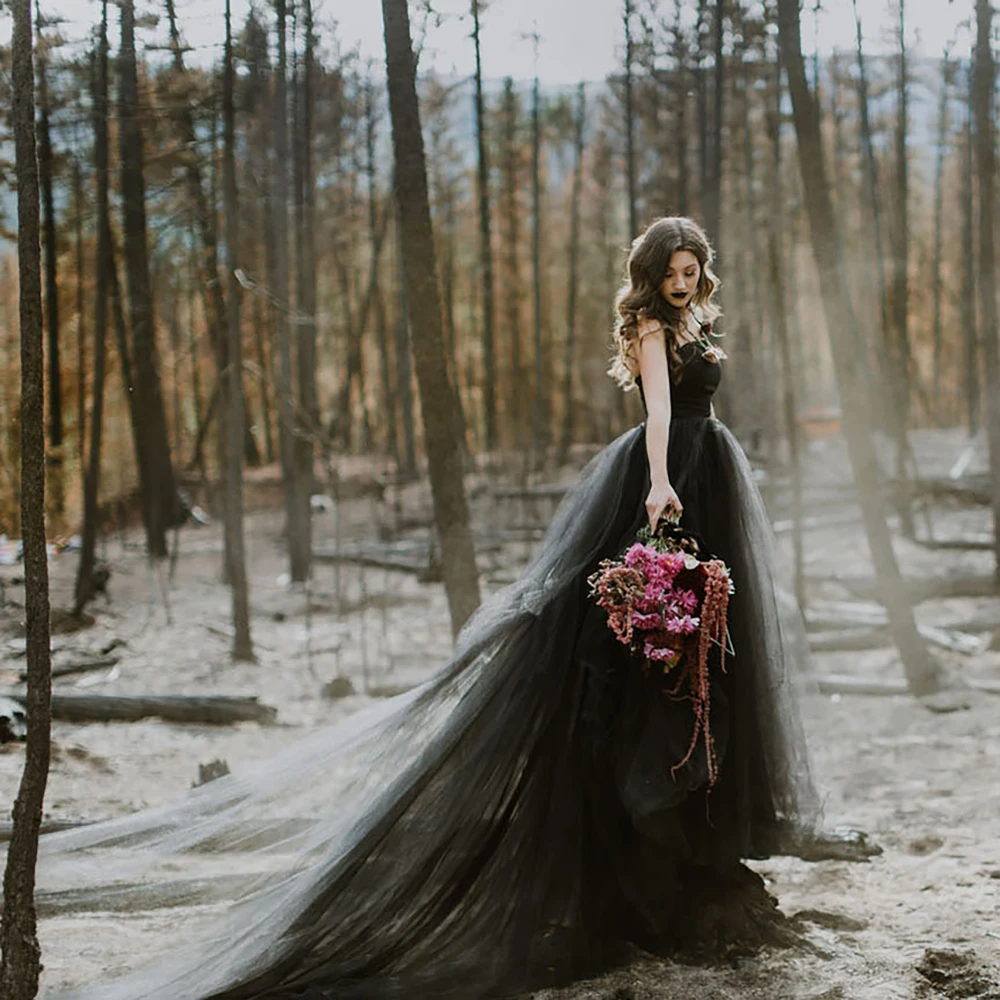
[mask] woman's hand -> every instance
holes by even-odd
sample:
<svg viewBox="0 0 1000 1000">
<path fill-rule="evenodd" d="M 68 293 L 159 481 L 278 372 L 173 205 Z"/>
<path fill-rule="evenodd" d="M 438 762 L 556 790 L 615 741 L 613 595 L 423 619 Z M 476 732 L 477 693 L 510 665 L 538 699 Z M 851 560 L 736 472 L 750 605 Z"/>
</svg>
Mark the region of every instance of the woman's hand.
<svg viewBox="0 0 1000 1000">
<path fill-rule="evenodd" d="M 682 505 L 675 491 L 669 482 L 653 482 L 645 503 L 651 531 L 655 533 L 660 518 L 665 514 L 679 518 L 683 509 Z"/>
</svg>

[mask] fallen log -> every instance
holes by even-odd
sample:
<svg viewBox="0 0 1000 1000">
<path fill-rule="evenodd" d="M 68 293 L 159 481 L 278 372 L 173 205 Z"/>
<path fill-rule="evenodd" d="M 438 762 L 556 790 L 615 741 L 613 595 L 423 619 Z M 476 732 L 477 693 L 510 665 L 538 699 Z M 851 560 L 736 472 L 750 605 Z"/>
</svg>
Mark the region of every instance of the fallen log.
<svg viewBox="0 0 1000 1000">
<path fill-rule="evenodd" d="M 854 505 L 851 509 L 847 510 L 838 509 L 822 515 L 812 515 L 806 516 L 801 519 L 802 530 L 830 527 L 848 524 L 861 523 L 862 517 L 859 509 Z M 790 517 L 784 517 L 774 520 L 772 527 L 775 534 L 781 534 L 792 530 L 794 526 L 794 519 Z"/>
<path fill-rule="evenodd" d="M 811 633 L 831 632 L 841 630 L 873 629 L 888 624 L 888 616 L 883 606 L 874 602 L 826 601 L 813 601 L 803 611 L 807 629 Z M 950 632 L 972 634 L 1000 630 L 1000 608 L 987 608 L 966 618 L 939 627 Z"/>
<path fill-rule="evenodd" d="M 992 501 L 989 476 L 985 473 L 965 476 L 955 479 L 948 477 L 926 477 L 913 482 L 911 488 L 915 496 L 929 496 L 936 499 L 951 498 L 978 505 L 989 505 Z"/>
<path fill-rule="evenodd" d="M 87 825 L 91 821 L 79 820 L 67 820 L 43 819 L 40 828 L 40 834 L 47 834 L 75 828 Z M 9 842 L 13 834 L 13 824 L 8 822 L 0 823 L 0 843 Z"/>
<path fill-rule="evenodd" d="M 931 599 L 938 599 L 962 597 L 989 597 L 998 595 L 996 577 L 992 574 L 966 574 L 935 578 L 909 579 L 904 581 L 911 600 L 916 603 Z M 812 584 L 823 583 L 835 583 L 845 588 L 860 599 L 878 600 L 878 587 L 874 576 L 810 576 L 807 581 Z"/>
<path fill-rule="evenodd" d="M 863 651 L 891 645 L 891 636 L 886 626 L 874 627 L 845 627 L 824 631 L 808 632 L 809 650 L 814 653 Z"/>
<path fill-rule="evenodd" d="M 934 551 L 992 551 L 994 547 L 993 537 L 981 536 L 972 538 L 934 539 L 915 539 L 916 544 L 924 548 Z"/>
<path fill-rule="evenodd" d="M 909 693 L 907 682 L 902 678 L 892 678 L 884 680 L 874 680 L 846 675 L 827 675 L 819 677 L 817 682 L 820 693 L 828 695 L 846 695 L 887 696 L 905 695 Z"/>
<path fill-rule="evenodd" d="M 114 666 L 120 661 L 120 657 L 107 657 L 96 660 L 88 661 L 78 661 L 59 665 L 52 668 L 52 678 L 55 679 Z M 18 676 L 22 682 L 26 681 L 28 675 L 24 671 Z"/>
<path fill-rule="evenodd" d="M 311 557 L 317 562 L 346 564 L 413 574 L 421 576 L 436 568 L 439 558 L 438 547 L 426 539 L 410 539 L 388 544 L 366 543 L 335 546 L 315 546 Z M 498 538 L 475 538 L 477 556 L 499 552 L 503 546 L 503 541 Z"/>
<path fill-rule="evenodd" d="M 496 500 L 510 499 L 533 500 L 559 500 L 568 492 L 568 487 L 564 484 L 539 484 L 534 486 L 512 487 L 494 487 L 489 491 L 491 496 Z"/>
<path fill-rule="evenodd" d="M 803 612 L 807 627 L 810 631 L 820 631 L 836 629 L 869 628 L 887 624 L 888 618 L 885 608 L 876 602 L 857 602 L 847 601 L 817 600 L 809 603 Z"/>
<path fill-rule="evenodd" d="M 876 680 L 846 675 L 822 675 L 817 680 L 818 689 L 822 694 L 837 695 L 894 696 L 909 694 L 909 689 L 905 678 L 889 678 Z M 962 690 L 977 691 L 988 694 L 1000 694 L 1000 682 L 971 679 L 963 679 L 960 685 L 951 690 Z"/>
<path fill-rule="evenodd" d="M 129 696 L 67 693 L 55 692 L 52 696 L 52 718 L 59 721 L 74 722 L 136 721 L 152 716 L 171 722 L 223 725 L 243 721 L 254 721 L 264 724 L 274 723 L 278 709 L 259 703 L 256 697 L 217 695 L 194 696 L 172 695 L 149 695 Z M 7 692 L 8 696 L 23 703 L 23 696 Z"/>
<path fill-rule="evenodd" d="M 811 652 L 836 652 L 859 651 L 887 647 L 894 643 L 888 625 L 871 627 L 845 628 L 821 632 L 809 632 L 809 644 Z M 986 642 L 979 637 L 958 630 L 918 625 L 918 631 L 930 645 L 966 655 L 978 655 L 986 650 Z"/>
</svg>

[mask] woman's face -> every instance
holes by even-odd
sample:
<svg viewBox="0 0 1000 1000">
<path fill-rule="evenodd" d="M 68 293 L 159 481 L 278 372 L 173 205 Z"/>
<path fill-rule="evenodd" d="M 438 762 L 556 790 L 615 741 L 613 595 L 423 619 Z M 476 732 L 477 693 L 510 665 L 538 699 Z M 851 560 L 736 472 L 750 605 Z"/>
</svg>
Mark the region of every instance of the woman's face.
<svg viewBox="0 0 1000 1000">
<path fill-rule="evenodd" d="M 696 255 L 691 250 L 679 250 L 672 255 L 661 288 L 661 292 L 665 299 L 677 308 L 683 308 L 689 304 L 697 288 L 701 274 L 701 265 Z"/>
</svg>

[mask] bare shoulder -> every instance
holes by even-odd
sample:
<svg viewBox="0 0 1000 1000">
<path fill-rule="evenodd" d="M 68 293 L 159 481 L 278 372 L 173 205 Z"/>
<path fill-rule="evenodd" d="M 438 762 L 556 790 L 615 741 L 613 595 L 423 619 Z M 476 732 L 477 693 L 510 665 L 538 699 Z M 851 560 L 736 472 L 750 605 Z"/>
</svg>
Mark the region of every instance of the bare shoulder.
<svg viewBox="0 0 1000 1000">
<path fill-rule="evenodd" d="M 636 327 L 637 333 L 637 339 L 641 341 L 651 336 L 664 335 L 664 328 L 661 321 L 652 317 L 646 316 L 642 316 L 637 321 Z"/>
</svg>

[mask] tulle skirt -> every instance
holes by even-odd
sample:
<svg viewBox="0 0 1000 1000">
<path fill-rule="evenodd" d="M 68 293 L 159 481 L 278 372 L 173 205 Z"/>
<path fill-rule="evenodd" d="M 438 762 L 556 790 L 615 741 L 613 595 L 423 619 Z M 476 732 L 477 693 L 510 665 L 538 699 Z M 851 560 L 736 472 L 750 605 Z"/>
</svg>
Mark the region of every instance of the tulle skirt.
<svg viewBox="0 0 1000 1000">
<path fill-rule="evenodd" d="M 148 946 L 135 948 L 136 969 L 69 993 L 78 1000 L 203 1000 L 207 998 L 469 998 L 504 995 L 586 974 L 618 959 L 630 941 L 653 947 L 672 939 L 692 872 L 723 871 L 740 858 L 767 855 L 784 824 L 811 824 L 817 809 L 795 703 L 790 639 L 776 602 L 771 531 L 747 460 L 731 433 L 715 418 L 674 419 L 670 432 L 669 473 L 684 506 L 684 519 L 731 568 L 735 586 L 728 622 L 735 653 L 712 679 L 712 729 L 720 762 L 719 782 L 708 792 L 705 755 L 699 748 L 681 768 L 694 724 L 690 706 L 664 696 L 661 683 L 618 645 L 587 592 L 587 578 L 602 558 L 617 555 L 646 521 L 644 503 L 649 484 L 643 425 L 623 434 L 592 460 L 560 507 L 532 563 L 515 583 L 489 598 L 465 626 L 452 660 L 420 688 L 367 709 L 250 769 L 203 786 L 176 804 L 43 838 L 39 901 L 68 927 L 87 908 L 123 913 L 149 929 Z"/>
</svg>

